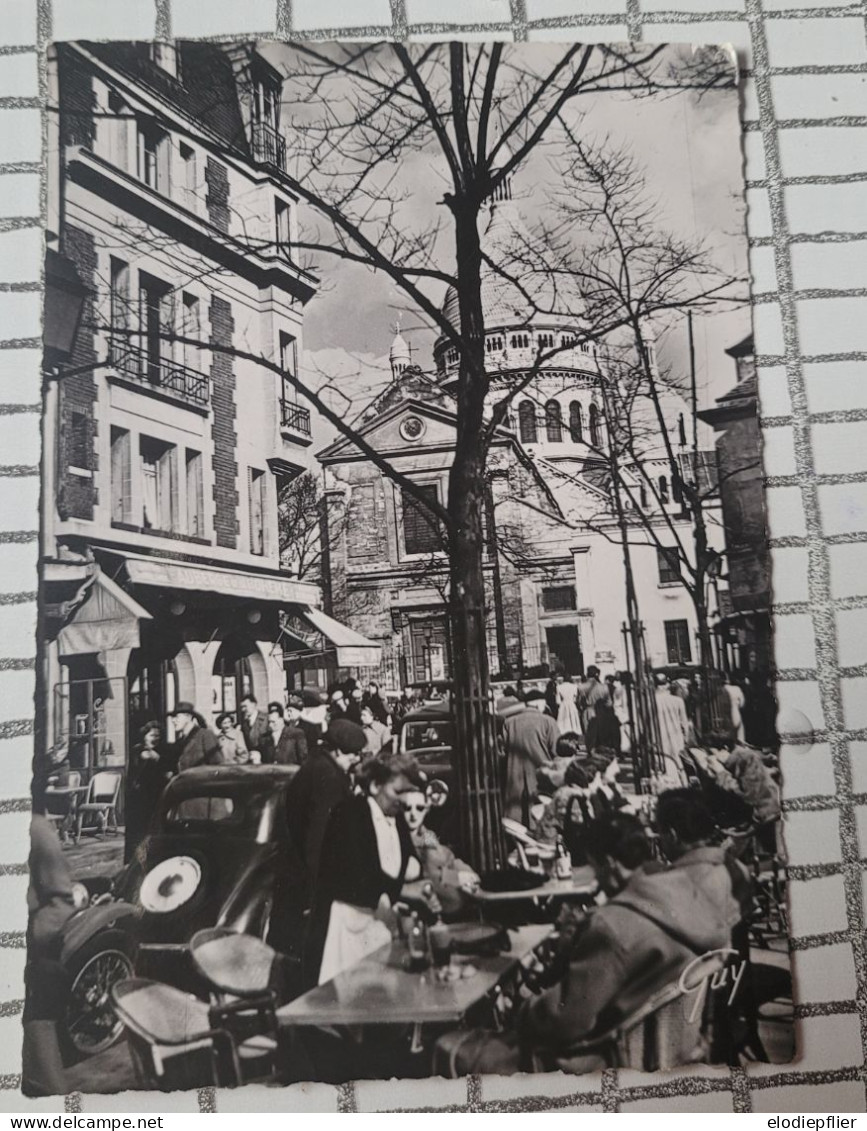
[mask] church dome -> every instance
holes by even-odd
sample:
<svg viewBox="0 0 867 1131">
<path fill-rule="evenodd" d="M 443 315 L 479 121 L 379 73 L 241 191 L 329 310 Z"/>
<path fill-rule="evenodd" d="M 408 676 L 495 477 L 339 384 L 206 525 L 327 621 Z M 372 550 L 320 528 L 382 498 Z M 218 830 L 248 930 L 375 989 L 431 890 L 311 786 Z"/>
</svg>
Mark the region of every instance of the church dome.
<svg viewBox="0 0 867 1131">
<path fill-rule="evenodd" d="M 486 334 L 486 357 L 492 366 L 503 370 L 518 368 L 530 362 L 537 346 L 544 349 L 561 344 L 563 331 L 572 332 L 569 336 L 579 337 L 583 302 L 576 285 L 569 289 L 562 278 L 554 279 L 543 271 L 521 271 L 521 249 L 529 246 L 530 240 L 516 203 L 508 197 L 491 204 L 490 219 L 481 241 L 486 256 L 481 273 L 481 298 Z M 441 335 L 433 348 L 439 373 L 449 373 L 457 368 L 457 351 L 445 335 Z M 457 289 L 450 285 L 441 308 L 444 317 L 459 331 L 460 315 Z M 586 356 L 580 360 L 559 354 L 555 363 L 560 367 L 586 363 Z"/>
</svg>

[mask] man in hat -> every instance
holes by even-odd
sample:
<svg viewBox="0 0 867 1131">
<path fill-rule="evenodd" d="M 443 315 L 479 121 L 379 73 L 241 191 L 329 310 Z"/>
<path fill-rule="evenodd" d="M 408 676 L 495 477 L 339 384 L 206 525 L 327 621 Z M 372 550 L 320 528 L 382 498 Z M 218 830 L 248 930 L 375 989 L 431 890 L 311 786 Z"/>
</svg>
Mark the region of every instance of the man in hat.
<svg viewBox="0 0 867 1131">
<path fill-rule="evenodd" d="M 251 692 L 242 696 L 240 713 L 241 719 L 240 725 L 246 746 L 251 756 L 251 762 L 257 764 L 274 762 L 274 751 L 269 721 L 266 715 L 259 710 L 257 699 Z"/>
<path fill-rule="evenodd" d="M 319 749 L 312 750 L 288 787 L 286 805 L 290 837 L 301 861 L 305 878 L 305 906 L 309 906 L 318 869 L 325 831 L 331 813 L 337 804 L 351 796 L 350 772 L 358 763 L 367 738 L 361 727 L 345 719 L 330 722 Z"/>
<path fill-rule="evenodd" d="M 537 768 L 554 760 L 559 732 L 556 722 L 545 713 L 546 699 L 544 691 L 532 690 L 520 709 L 508 714 L 503 725 L 503 743 L 506 756 L 506 777 L 504 791 L 504 816 L 528 825 L 530 804 L 537 790 Z"/>
<path fill-rule="evenodd" d="M 271 743 L 274 753 L 274 763 L 284 765 L 300 765 L 306 760 L 307 752 L 306 738 L 302 729 L 288 720 L 289 708 L 284 709 L 280 702 L 272 702 L 268 708 L 268 715 L 271 732 Z M 296 719 L 300 717 L 300 710 L 293 708 Z M 296 703 L 300 701 L 295 697 L 291 698 Z"/>
<path fill-rule="evenodd" d="M 301 693 L 302 709 L 299 719 L 298 724 L 305 733 L 308 755 L 318 748 L 321 743 L 328 724 L 328 710 L 326 697 L 315 687 L 305 687 Z"/>
<path fill-rule="evenodd" d="M 215 734 L 204 725 L 193 704 L 187 701 L 180 701 L 170 715 L 174 719 L 175 737 L 175 750 L 177 754 L 177 768 L 181 771 L 203 764 L 221 764 L 222 756 L 218 740 Z"/>
</svg>

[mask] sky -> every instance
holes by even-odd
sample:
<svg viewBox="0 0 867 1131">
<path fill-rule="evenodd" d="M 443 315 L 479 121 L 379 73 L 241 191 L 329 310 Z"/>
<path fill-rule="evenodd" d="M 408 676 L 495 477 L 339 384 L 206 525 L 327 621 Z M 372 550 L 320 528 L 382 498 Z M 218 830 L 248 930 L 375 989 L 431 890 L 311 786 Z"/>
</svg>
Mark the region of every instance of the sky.
<svg viewBox="0 0 867 1131">
<path fill-rule="evenodd" d="M 745 277 L 747 273 L 743 168 L 737 89 L 704 93 L 689 92 L 638 99 L 627 93 L 603 93 L 582 97 L 570 112 L 570 123 L 584 139 L 628 148 L 646 173 L 648 195 L 656 201 L 661 226 L 683 238 L 708 240 L 722 269 Z M 385 276 L 328 256 L 315 263 L 323 288 L 305 309 L 304 361 L 311 384 L 319 386 L 328 376 L 352 403 L 382 388 L 389 378 L 388 351 L 398 321 L 418 363 L 428 370 L 433 366 L 431 350 L 436 334 L 424 327 L 406 299 Z M 723 353 L 750 332 L 749 307 L 695 320 L 696 362 L 700 405 L 710 402 L 734 384 L 734 362 Z M 405 155 L 389 172 L 408 197 L 399 214 L 410 230 L 426 225 L 443 209 L 440 200 L 445 183 L 441 154 L 431 148 Z M 539 151 L 514 174 L 513 191 L 526 218 L 530 219 L 549 193 L 566 187 L 553 173 L 549 156 Z M 657 353 L 676 380 L 689 380 L 685 322 L 661 334 Z M 545 66 L 562 55 L 563 43 L 518 45 L 518 50 L 532 50 L 534 65 Z M 268 45 L 268 57 L 284 71 L 291 66 L 291 48 Z M 448 270 L 453 267 L 454 253 L 442 238 L 434 251 Z M 283 123 L 292 121 L 293 108 L 283 105 Z M 431 295 L 441 301 L 445 288 L 436 283 Z"/>
</svg>

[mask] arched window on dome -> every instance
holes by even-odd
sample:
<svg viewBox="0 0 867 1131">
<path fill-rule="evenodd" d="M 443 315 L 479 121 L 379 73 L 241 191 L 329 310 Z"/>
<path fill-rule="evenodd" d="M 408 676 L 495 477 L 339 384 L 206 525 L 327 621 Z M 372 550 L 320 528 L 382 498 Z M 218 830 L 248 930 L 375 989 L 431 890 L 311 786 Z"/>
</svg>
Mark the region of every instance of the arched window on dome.
<svg viewBox="0 0 867 1131">
<path fill-rule="evenodd" d="M 589 410 L 589 423 L 590 443 L 595 448 L 600 447 L 599 438 L 599 411 L 596 404 L 591 403 Z"/>
<path fill-rule="evenodd" d="M 641 482 L 640 487 L 640 504 L 642 509 L 647 509 L 648 505 L 648 496 L 645 484 Z"/>
<path fill-rule="evenodd" d="M 673 501 L 680 506 L 683 502 L 683 497 L 682 482 L 680 476 L 676 474 L 672 476 L 671 484 Z"/>
<path fill-rule="evenodd" d="M 666 475 L 659 476 L 658 485 L 659 498 L 661 505 L 667 505 L 669 502 L 669 495 L 668 480 Z"/>
<path fill-rule="evenodd" d="M 520 405 L 518 410 L 519 426 L 519 432 L 520 438 L 523 443 L 538 443 L 538 437 L 536 416 L 534 404 L 528 400 L 524 400 Z"/>
<path fill-rule="evenodd" d="M 545 407 L 546 434 L 548 443 L 561 443 L 563 427 L 562 412 L 561 406 L 559 402 L 555 400 L 550 400 Z"/>
<path fill-rule="evenodd" d="M 577 401 L 571 401 L 569 408 L 569 423 L 571 440 L 576 443 L 583 443 L 583 413 L 581 404 Z"/>
</svg>

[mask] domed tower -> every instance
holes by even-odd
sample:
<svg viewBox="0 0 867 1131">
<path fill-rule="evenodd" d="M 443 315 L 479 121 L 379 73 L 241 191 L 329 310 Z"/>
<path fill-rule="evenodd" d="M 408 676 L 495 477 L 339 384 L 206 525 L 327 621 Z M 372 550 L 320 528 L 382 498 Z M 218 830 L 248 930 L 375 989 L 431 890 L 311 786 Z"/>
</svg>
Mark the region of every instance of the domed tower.
<svg viewBox="0 0 867 1131">
<path fill-rule="evenodd" d="M 389 357 L 392 375 L 393 379 L 397 379 L 408 367 L 411 363 L 411 352 L 408 344 L 401 334 L 398 329 L 393 340 L 390 351 Z"/>
</svg>

